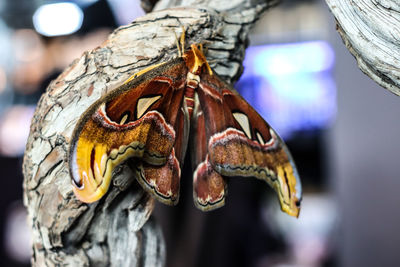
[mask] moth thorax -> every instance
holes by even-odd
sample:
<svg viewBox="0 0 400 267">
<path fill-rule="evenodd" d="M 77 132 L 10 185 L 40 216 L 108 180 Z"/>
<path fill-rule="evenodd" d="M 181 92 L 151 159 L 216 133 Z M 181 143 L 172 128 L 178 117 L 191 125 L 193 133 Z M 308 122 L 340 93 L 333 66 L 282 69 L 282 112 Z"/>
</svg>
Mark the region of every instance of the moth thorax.
<svg viewBox="0 0 400 267">
<path fill-rule="evenodd" d="M 200 81 L 200 77 L 197 75 L 190 72 L 188 72 L 187 77 L 187 86 L 193 88 L 195 88 L 196 89 Z"/>
<path fill-rule="evenodd" d="M 189 117 L 191 118 L 192 116 L 194 105 L 194 101 L 195 91 L 197 88 L 200 81 L 200 77 L 190 72 L 188 72 L 186 85 L 184 98 L 185 100 L 187 109 L 189 113 Z"/>
</svg>

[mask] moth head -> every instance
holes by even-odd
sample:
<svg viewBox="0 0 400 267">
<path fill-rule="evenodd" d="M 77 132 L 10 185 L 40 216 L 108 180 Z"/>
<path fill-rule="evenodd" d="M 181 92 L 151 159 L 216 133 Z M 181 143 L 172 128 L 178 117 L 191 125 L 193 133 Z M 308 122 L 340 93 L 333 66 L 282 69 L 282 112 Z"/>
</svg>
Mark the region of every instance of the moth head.
<svg viewBox="0 0 400 267">
<path fill-rule="evenodd" d="M 190 48 L 192 49 L 188 51 L 183 55 L 186 65 L 191 73 L 198 75 L 200 74 L 204 66 L 211 76 L 213 73 L 211 69 L 203 52 L 203 50 L 202 45 L 194 44 L 192 44 Z"/>
</svg>

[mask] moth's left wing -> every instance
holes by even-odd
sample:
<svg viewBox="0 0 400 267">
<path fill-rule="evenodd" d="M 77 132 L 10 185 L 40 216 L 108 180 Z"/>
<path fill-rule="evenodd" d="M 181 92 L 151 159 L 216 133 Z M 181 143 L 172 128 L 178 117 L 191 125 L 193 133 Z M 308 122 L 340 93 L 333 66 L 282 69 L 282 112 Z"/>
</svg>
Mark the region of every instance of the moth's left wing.
<svg viewBox="0 0 400 267">
<path fill-rule="evenodd" d="M 176 204 L 179 192 L 180 164 L 185 153 L 188 127 L 187 119 L 185 119 L 185 113 L 181 108 L 187 69 L 182 59 L 177 59 L 142 72 L 140 76 L 125 83 L 97 101 L 84 113 L 74 130 L 69 157 L 70 171 L 73 181 L 75 195 L 83 202 L 92 202 L 98 200 L 106 193 L 110 184 L 113 171 L 117 166 L 129 158 L 135 158 L 137 169 L 137 179 L 144 189 L 167 204 Z"/>
<path fill-rule="evenodd" d="M 255 177 L 266 181 L 278 194 L 282 210 L 293 216 L 298 216 L 300 208 L 301 196 L 301 183 L 293 160 L 288 150 L 282 140 L 276 133 L 250 105 L 237 93 L 217 76 L 203 73 L 198 91 L 199 100 L 204 117 L 207 135 L 207 161 L 217 173 L 223 176 Z"/>
</svg>

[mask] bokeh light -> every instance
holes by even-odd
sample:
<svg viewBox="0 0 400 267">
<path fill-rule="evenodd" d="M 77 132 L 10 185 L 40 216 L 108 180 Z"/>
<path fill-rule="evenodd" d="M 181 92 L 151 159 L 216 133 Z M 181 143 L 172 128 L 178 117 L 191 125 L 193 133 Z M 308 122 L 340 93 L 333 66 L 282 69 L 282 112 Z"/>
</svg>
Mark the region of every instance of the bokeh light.
<svg viewBox="0 0 400 267">
<path fill-rule="evenodd" d="M 33 16 L 33 23 L 36 31 L 46 36 L 54 36 L 65 35 L 73 33 L 77 31 L 81 27 L 83 19 L 83 13 L 79 6 L 74 3 L 70 2 L 63 2 L 57 3 L 44 5 L 39 7 L 36 11 Z"/>
</svg>

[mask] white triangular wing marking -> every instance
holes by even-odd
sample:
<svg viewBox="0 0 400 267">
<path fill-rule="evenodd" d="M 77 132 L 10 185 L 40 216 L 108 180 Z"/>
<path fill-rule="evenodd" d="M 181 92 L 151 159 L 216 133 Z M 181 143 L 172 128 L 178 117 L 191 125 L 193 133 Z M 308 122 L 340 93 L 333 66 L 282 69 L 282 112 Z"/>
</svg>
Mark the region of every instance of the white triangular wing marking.
<svg viewBox="0 0 400 267">
<path fill-rule="evenodd" d="M 161 95 L 156 95 L 158 96 L 144 97 L 140 98 L 137 103 L 137 119 L 141 118 L 151 105 L 153 104 L 161 98 Z"/>
<path fill-rule="evenodd" d="M 252 139 L 250 125 L 249 121 L 248 116 L 243 113 L 235 112 L 233 113 L 232 113 L 235 119 L 239 124 L 244 131 L 246 135 L 249 139 Z"/>
<path fill-rule="evenodd" d="M 261 145 L 265 145 L 265 142 L 261 134 L 260 134 L 257 130 L 256 135 L 258 141 Z"/>
<path fill-rule="evenodd" d="M 128 114 L 125 114 L 121 120 L 119 124 L 122 125 L 126 122 L 128 118 Z"/>
</svg>

